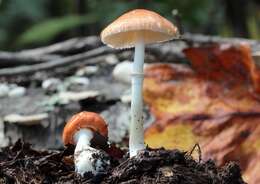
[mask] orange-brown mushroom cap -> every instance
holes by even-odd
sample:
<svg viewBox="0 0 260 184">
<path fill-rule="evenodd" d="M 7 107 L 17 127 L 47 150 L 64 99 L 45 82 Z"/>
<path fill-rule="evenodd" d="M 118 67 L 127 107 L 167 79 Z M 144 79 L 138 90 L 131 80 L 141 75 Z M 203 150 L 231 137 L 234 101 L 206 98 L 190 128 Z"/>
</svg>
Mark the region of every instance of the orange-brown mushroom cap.
<svg viewBox="0 0 260 184">
<path fill-rule="evenodd" d="M 143 9 L 136 9 L 131 11 L 124 14 L 118 18 L 103 30 L 101 34 L 101 38 L 102 42 L 114 48 L 129 48 L 135 46 L 135 44 L 140 38 L 145 44 L 167 41 L 177 37 L 179 37 L 178 29 L 169 21 L 155 12 Z"/>
<path fill-rule="evenodd" d="M 107 137 L 108 134 L 107 125 L 103 118 L 99 115 L 96 113 L 84 111 L 74 115 L 67 123 L 64 128 L 63 133 L 63 139 L 64 145 L 71 144 L 75 144 L 73 138 L 74 134 L 81 129 L 84 128 L 92 130 L 93 132 L 97 132 L 101 135 L 105 137 Z"/>
</svg>

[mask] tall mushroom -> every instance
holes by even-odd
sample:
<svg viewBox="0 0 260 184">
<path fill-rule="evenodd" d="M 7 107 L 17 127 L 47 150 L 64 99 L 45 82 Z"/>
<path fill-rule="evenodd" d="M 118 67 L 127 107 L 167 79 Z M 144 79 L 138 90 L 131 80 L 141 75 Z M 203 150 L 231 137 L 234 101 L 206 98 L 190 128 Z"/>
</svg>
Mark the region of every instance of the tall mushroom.
<svg viewBox="0 0 260 184">
<path fill-rule="evenodd" d="M 145 44 L 167 41 L 172 39 L 178 36 L 178 30 L 172 23 L 156 13 L 148 10 L 142 9 L 136 9 L 124 14 L 117 19 L 104 29 L 101 34 L 101 38 L 102 42 L 113 48 L 121 49 L 126 48 L 135 47 L 134 61 L 132 69 L 132 90 L 131 113 L 131 121 L 130 128 L 129 143 L 130 157 L 135 156 L 139 150 L 145 149 L 144 141 L 143 124 L 143 119 L 142 115 L 143 111 L 143 104 L 142 89 L 144 76 L 143 72 L 144 56 Z"/>
<path fill-rule="evenodd" d="M 74 153 L 75 171 L 82 175 L 88 172 L 92 173 L 94 176 L 100 172 L 105 170 L 110 163 L 109 158 L 106 153 L 100 150 L 91 147 L 91 141 L 96 138 L 95 133 L 99 134 L 107 140 L 107 135 L 108 133 L 106 124 L 102 117 L 95 113 L 83 111 L 75 115 L 69 120 L 64 128 L 63 133 L 63 141 L 65 145 L 72 144 L 76 144 L 76 147 Z M 103 142 L 99 144 L 104 144 Z M 94 141 L 97 142 L 99 141 Z"/>
</svg>

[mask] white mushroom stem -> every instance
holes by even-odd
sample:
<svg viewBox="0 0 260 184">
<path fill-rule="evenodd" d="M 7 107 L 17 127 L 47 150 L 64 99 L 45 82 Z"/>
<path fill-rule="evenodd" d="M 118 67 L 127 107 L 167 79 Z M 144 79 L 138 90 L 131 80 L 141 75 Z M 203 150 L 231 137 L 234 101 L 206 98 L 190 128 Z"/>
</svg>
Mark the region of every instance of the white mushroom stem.
<svg viewBox="0 0 260 184">
<path fill-rule="evenodd" d="M 139 150 L 143 150 L 145 148 L 144 141 L 143 119 L 143 100 L 142 91 L 144 75 L 143 73 L 144 57 L 144 49 L 145 51 L 144 42 L 141 40 L 135 44 L 135 50 L 134 61 L 132 71 L 132 89 L 131 116 L 131 120 L 129 138 L 129 143 L 130 157 L 132 157 L 136 155 Z"/>
<path fill-rule="evenodd" d="M 75 153 L 78 152 L 79 152 L 85 149 L 86 148 L 90 147 L 90 142 L 93 137 L 93 132 L 91 130 L 87 129 L 82 129 L 77 132 L 76 132 L 74 136 L 74 140 L 77 144 L 76 143 Z"/>
<path fill-rule="evenodd" d="M 103 153 L 100 151 L 91 147 L 90 146 L 90 142 L 93 137 L 94 136 L 92 131 L 88 129 L 82 129 L 75 133 L 74 137 L 74 141 L 77 143 L 76 146 L 74 154 L 75 170 L 75 171 L 83 176 L 86 172 L 90 172 L 94 175 L 95 175 L 100 171 L 104 169 L 103 166 L 109 164 L 107 160 L 103 159 Z"/>
</svg>

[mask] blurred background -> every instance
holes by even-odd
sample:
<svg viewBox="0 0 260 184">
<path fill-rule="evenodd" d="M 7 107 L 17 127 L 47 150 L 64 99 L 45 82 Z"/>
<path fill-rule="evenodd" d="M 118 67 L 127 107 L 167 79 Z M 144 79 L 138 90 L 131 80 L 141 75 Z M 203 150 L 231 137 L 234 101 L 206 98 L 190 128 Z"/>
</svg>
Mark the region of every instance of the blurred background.
<svg viewBox="0 0 260 184">
<path fill-rule="evenodd" d="M 104 47 L 96 35 L 117 17 L 130 10 L 138 8 L 145 8 L 157 12 L 171 21 L 178 27 L 181 33 L 192 33 L 225 37 L 240 37 L 254 40 L 216 38 L 213 43 L 211 37 L 186 34 L 185 39 L 146 47 L 146 65 L 146 76 L 143 94 L 146 105 L 144 109 L 145 131 L 145 143 L 154 148 L 163 147 L 170 149 L 193 150 L 194 144 L 198 142 L 204 155 L 203 159 L 213 158 L 219 166 L 231 160 L 239 161 L 245 179 L 249 183 L 260 184 L 259 165 L 260 155 L 260 41 L 260 1 L 254 0 L 0 0 L 0 147 L 11 145 L 19 139 L 29 142 L 36 148 L 52 149 L 63 148 L 61 137 L 64 125 L 72 115 L 83 110 L 100 113 L 109 124 L 109 141 L 127 149 L 128 129 L 130 119 L 131 81 L 130 68 L 134 50 L 117 50 Z M 10 164 L 9 168 L 18 166 Z"/>
<path fill-rule="evenodd" d="M 255 39 L 260 39 L 260 3 L 256 0 L 97 0 L 39 0 L 35 1 L 31 0 L 0 0 L 0 50 L 16 50 L 51 44 L 52 43 L 70 38 L 91 35 L 98 35 L 102 29 L 110 22 L 120 15 L 129 10 L 137 8 L 146 8 L 157 12 L 166 17 L 180 27 L 181 31 L 211 35 L 218 35 L 226 37 L 241 37 Z"/>
</svg>

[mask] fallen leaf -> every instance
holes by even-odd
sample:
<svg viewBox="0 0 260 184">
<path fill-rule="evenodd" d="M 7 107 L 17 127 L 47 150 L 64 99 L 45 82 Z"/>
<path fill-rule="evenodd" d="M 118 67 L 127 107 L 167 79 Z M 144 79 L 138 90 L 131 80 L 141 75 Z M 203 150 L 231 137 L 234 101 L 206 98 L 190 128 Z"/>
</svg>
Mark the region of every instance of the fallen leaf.
<svg viewBox="0 0 260 184">
<path fill-rule="evenodd" d="M 145 142 L 150 146 L 156 148 L 163 147 L 170 149 L 177 148 L 185 150 L 189 150 L 198 142 L 201 147 L 203 159 L 214 159 L 218 165 L 223 165 L 227 162 L 233 160 L 239 162 L 243 171 L 245 179 L 252 184 L 258 184 L 260 180 L 260 176 L 255 173 L 260 173 L 260 167 L 255 163 L 260 162 L 260 122 L 260 102 L 258 96 L 260 89 L 259 72 L 251 56 L 250 47 L 244 44 L 238 45 L 223 44 L 219 45 L 214 44 L 208 46 L 189 48 L 183 51 L 191 62 L 191 67 L 186 65 L 160 64 L 151 65 L 145 69 L 144 93 L 144 98 L 156 120 L 152 125 L 146 129 L 145 136 Z"/>
</svg>

